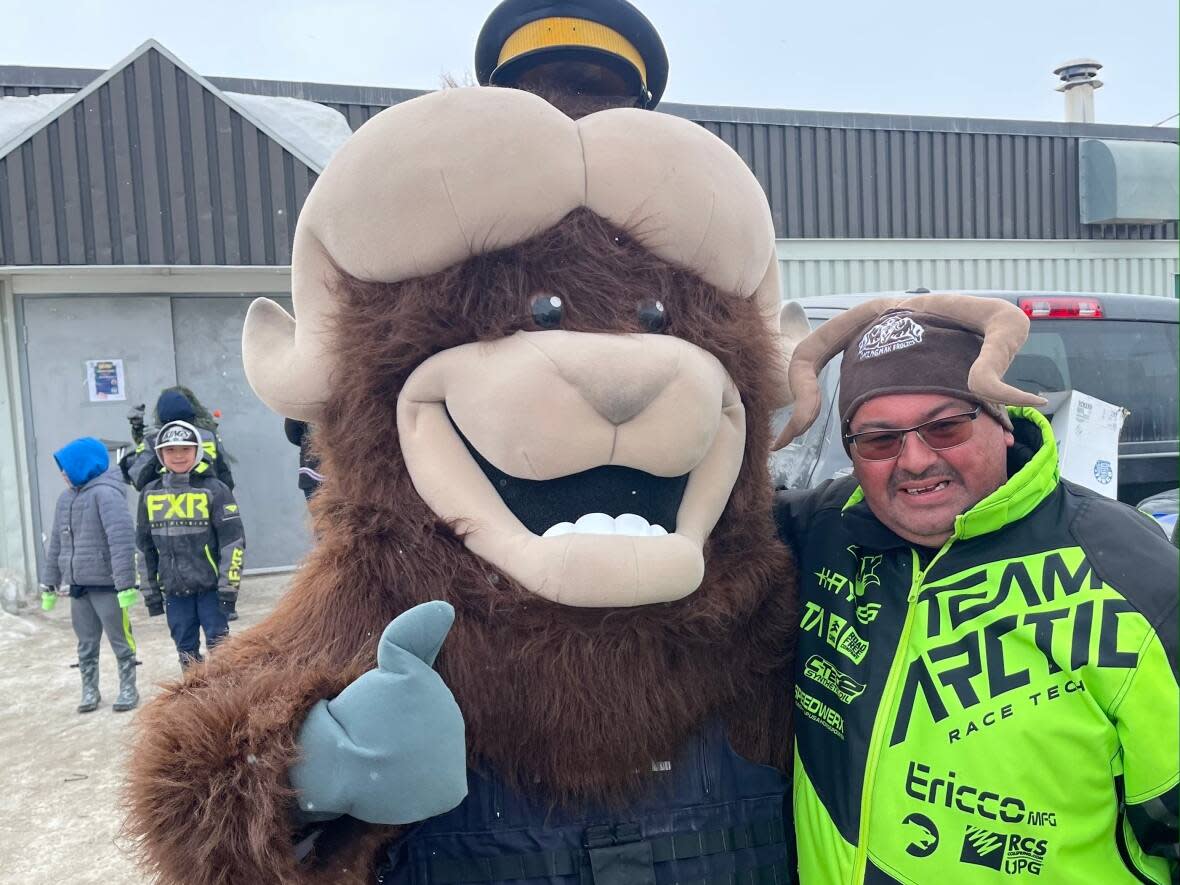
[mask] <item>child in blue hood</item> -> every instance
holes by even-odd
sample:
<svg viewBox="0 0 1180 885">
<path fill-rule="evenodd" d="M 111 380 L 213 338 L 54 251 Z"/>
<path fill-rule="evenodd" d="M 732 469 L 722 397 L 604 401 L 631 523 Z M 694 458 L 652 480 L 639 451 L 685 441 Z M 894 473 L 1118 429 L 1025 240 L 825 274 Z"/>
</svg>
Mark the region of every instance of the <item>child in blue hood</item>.
<svg viewBox="0 0 1180 885">
<path fill-rule="evenodd" d="M 120 690 L 112 708 L 116 712 L 131 710 L 138 704 L 135 673 L 135 645 L 128 609 L 136 601 L 135 532 L 125 496 L 125 487 L 118 472 L 111 469 L 108 451 L 99 440 L 88 437 L 76 439 L 53 454 L 68 487 L 58 499 L 41 578 L 43 607 L 52 610 L 59 588 L 69 587 L 72 623 L 76 634 L 83 695 L 77 711 L 83 713 L 95 711 L 101 699 L 99 688 L 99 645 L 104 631 L 117 660 Z"/>
</svg>

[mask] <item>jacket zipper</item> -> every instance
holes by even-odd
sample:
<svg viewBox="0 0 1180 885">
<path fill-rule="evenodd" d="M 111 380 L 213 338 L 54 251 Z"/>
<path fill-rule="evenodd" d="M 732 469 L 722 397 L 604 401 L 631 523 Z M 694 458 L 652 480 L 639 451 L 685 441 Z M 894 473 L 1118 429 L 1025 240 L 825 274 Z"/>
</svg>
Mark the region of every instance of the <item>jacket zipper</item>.
<svg viewBox="0 0 1180 885">
<path fill-rule="evenodd" d="M 708 754 L 706 745 L 706 741 L 703 736 L 698 738 L 698 760 L 704 796 L 708 799 L 711 795 L 711 779 L 708 761 Z"/>
<path fill-rule="evenodd" d="M 921 569 L 918 554 L 911 548 L 913 564 L 913 576 L 908 596 L 906 617 L 895 655 L 890 668 L 871 736 L 866 760 L 865 779 L 862 789 L 858 842 L 854 862 L 852 883 L 863 883 L 867 865 L 867 846 L 872 798 L 874 791 L 877 766 L 885 731 L 891 723 L 894 701 L 902 666 L 907 654 L 908 642 L 916 609 L 916 603 L 926 575 L 955 541 L 953 534 L 934 557 L 925 569 Z"/>
<path fill-rule="evenodd" d="M 70 537 L 70 561 L 69 570 L 70 584 L 73 585 L 74 573 L 75 539 L 75 534 L 73 531 L 73 514 L 74 506 L 78 498 L 79 492 L 75 490 L 74 495 L 70 502 L 69 511 L 67 522 L 67 532 Z"/>
</svg>

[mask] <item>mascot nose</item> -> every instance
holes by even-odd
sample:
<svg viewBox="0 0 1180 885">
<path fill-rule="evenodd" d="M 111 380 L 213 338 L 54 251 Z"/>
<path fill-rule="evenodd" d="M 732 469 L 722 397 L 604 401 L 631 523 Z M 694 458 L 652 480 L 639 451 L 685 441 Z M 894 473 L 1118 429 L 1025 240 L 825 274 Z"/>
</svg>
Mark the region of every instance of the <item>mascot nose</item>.
<svg viewBox="0 0 1180 885">
<path fill-rule="evenodd" d="M 653 335 L 610 335 L 586 333 L 543 332 L 532 335 L 534 342 L 556 366 L 561 376 L 606 420 L 617 426 L 625 423 L 641 413 L 674 380 L 679 364 L 679 355 L 672 339 Z"/>
<path fill-rule="evenodd" d="M 578 386 L 580 393 L 595 409 L 602 416 L 616 426 L 624 424 L 642 412 L 659 394 L 667 384 L 656 382 L 649 378 L 631 378 L 620 378 L 618 384 L 609 386 L 599 383 Z"/>
</svg>

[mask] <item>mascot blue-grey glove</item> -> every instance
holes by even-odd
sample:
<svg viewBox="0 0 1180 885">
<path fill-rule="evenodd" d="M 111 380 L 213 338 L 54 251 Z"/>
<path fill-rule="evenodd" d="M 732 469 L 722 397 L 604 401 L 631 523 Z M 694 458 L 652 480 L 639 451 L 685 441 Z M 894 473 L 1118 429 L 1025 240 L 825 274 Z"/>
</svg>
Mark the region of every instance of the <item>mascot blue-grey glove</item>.
<svg viewBox="0 0 1180 885">
<path fill-rule="evenodd" d="M 379 642 L 376 668 L 363 674 L 333 699 L 315 704 L 298 735 L 303 757 L 289 772 L 291 785 L 297 790 L 300 815 L 307 823 L 347 815 L 372 823 L 401 824 L 424 820 L 455 808 L 467 794 L 464 720 L 452 695 L 432 665 L 453 623 L 454 609 L 445 602 L 434 601 L 416 606 L 397 617 L 386 628 Z"/>
</svg>

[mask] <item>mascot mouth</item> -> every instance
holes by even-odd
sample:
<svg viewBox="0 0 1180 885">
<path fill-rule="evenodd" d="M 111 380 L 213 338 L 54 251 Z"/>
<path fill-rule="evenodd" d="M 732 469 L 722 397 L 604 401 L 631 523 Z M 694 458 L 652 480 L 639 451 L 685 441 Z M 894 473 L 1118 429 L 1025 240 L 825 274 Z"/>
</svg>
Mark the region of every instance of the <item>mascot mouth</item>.
<svg viewBox="0 0 1180 885">
<path fill-rule="evenodd" d="M 462 344 L 429 357 L 406 379 L 398 398 L 398 432 L 404 459 L 416 491 L 440 519 L 447 521 L 467 549 L 535 595 L 566 605 L 598 608 L 625 607 L 674 601 L 694 592 L 703 580 L 706 541 L 725 507 L 744 460 L 745 409 L 730 376 L 715 356 L 679 338 L 655 335 L 585 333 L 549 330 L 515 333 L 500 339 Z"/>
<path fill-rule="evenodd" d="M 656 537 L 675 532 L 677 516 L 690 475 L 663 477 L 625 466 L 604 465 L 554 479 L 538 480 L 516 477 L 498 468 L 482 455 L 451 420 L 452 425 L 474 460 L 513 515 L 532 533 L 547 538 L 568 534 L 617 535 L 632 537 Z"/>
</svg>

